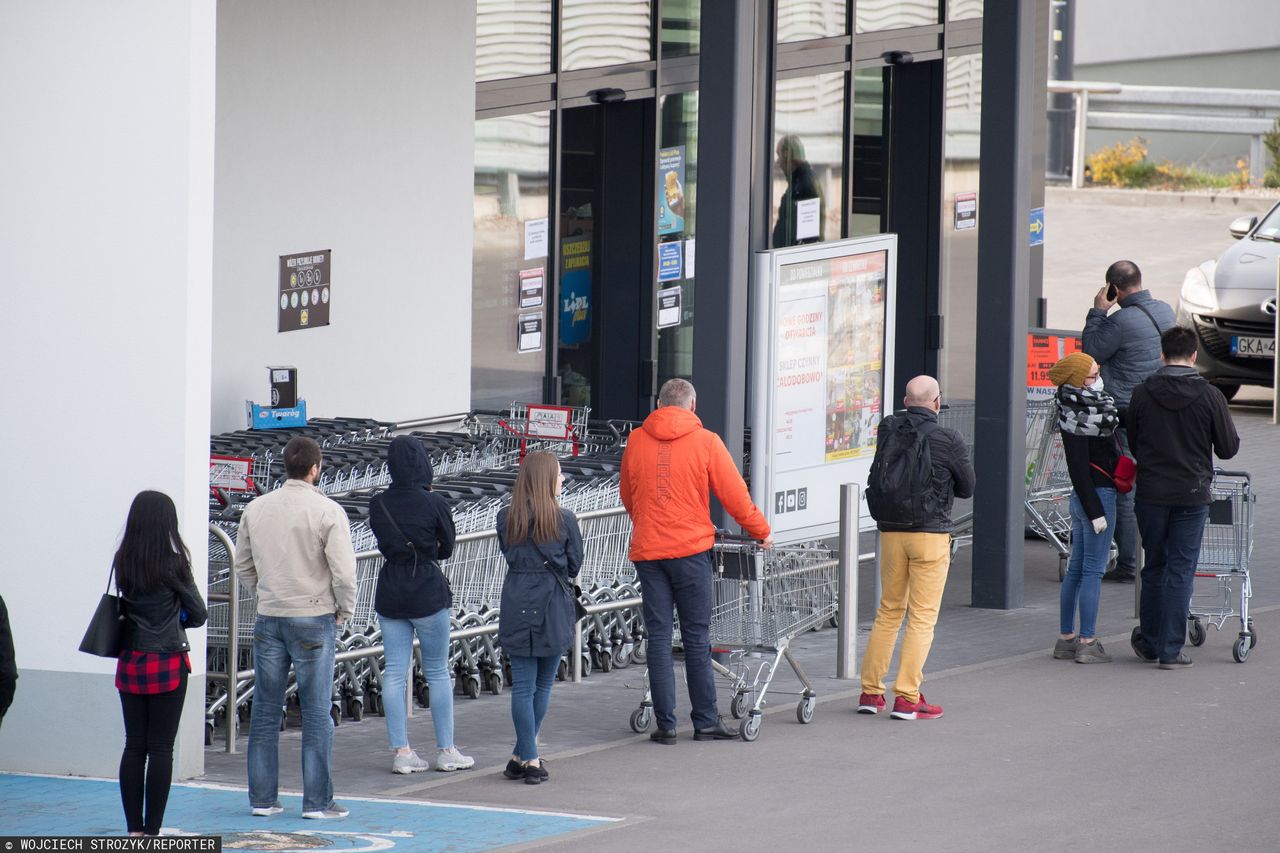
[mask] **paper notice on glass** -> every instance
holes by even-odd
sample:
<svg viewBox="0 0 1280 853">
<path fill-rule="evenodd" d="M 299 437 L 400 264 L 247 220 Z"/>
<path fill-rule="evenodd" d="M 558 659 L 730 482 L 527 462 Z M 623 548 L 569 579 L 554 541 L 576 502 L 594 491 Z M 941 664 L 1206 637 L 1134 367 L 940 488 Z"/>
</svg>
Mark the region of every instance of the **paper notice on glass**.
<svg viewBox="0 0 1280 853">
<path fill-rule="evenodd" d="M 685 241 L 685 257 L 684 262 L 686 279 L 691 279 L 695 277 L 695 238 L 690 238 Z"/>
<path fill-rule="evenodd" d="M 527 220 L 524 224 L 524 256 L 526 260 L 545 257 L 548 255 L 548 219 Z"/>
<path fill-rule="evenodd" d="M 657 327 L 660 329 L 680 325 L 681 319 L 682 286 L 676 286 L 662 289 L 658 293 Z"/>
<path fill-rule="evenodd" d="M 819 237 L 819 229 L 821 210 L 821 200 L 817 198 L 796 201 L 796 240 L 802 240 L 815 238 Z"/>
<path fill-rule="evenodd" d="M 518 315 L 518 334 L 517 349 L 519 353 L 525 353 L 541 351 L 543 347 L 543 318 L 541 314 L 530 314 Z"/>
<path fill-rule="evenodd" d="M 544 277 L 543 268 L 538 268 L 519 271 L 519 308 L 524 309 L 542 306 L 544 299 Z"/>
</svg>

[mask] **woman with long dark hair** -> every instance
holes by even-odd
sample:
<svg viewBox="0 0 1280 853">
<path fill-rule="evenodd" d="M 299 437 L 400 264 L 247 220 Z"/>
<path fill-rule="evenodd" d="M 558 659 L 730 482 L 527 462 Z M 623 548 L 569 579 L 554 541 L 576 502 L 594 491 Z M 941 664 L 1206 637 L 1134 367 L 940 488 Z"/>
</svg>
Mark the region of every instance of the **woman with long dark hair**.
<svg viewBox="0 0 1280 853">
<path fill-rule="evenodd" d="M 173 749 L 191 668 L 186 630 L 205 624 L 207 609 L 192 575 L 189 553 L 181 537 L 174 503 L 165 493 L 144 490 L 135 497 L 127 518 L 124 535 L 112 563 L 126 618 L 116 677 L 127 737 L 119 768 L 119 780 L 128 833 L 132 836 L 159 836 L 171 782 Z"/>
<path fill-rule="evenodd" d="M 559 662 L 571 642 L 576 623 L 572 587 L 583 560 L 582 538 L 574 513 L 559 506 L 557 499 L 564 481 L 557 458 L 546 452 L 531 452 L 525 457 L 515 483 L 510 505 L 499 512 L 496 525 L 498 541 L 508 566 L 502 590 L 499 620 L 499 644 L 510 660 L 512 673 L 512 715 L 517 737 L 516 748 L 504 772 L 506 778 L 537 785 L 550 777 L 538 754 L 537 736 L 547 711 Z"/>
</svg>

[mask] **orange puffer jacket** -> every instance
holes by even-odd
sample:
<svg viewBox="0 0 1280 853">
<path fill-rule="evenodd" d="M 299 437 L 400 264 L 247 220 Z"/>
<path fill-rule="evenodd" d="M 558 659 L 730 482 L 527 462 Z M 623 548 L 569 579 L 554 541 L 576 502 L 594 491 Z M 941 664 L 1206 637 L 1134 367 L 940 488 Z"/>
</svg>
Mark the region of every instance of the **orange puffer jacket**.
<svg viewBox="0 0 1280 853">
<path fill-rule="evenodd" d="M 634 523 L 629 555 L 632 562 L 686 557 L 712 549 L 715 531 L 709 513 L 709 491 L 713 491 L 724 507 L 752 537 L 763 540 L 770 536 L 769 524 L 751 499 L 746 484 L 719 436 L 703 427 L 699 418 L 691 410 L 669 405 L 655 410 L 645 421 L 641 429 L 631 432 L 621 466 L 621 498 Z"/>
</svg>

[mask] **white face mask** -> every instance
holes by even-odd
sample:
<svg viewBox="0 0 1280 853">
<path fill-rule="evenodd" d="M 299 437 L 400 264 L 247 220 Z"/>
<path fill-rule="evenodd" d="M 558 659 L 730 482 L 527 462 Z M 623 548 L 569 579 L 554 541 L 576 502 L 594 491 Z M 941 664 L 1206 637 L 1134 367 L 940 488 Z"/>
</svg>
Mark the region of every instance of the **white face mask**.
<svg viewBox="0 0 1280 853">
<path fill-rule="evenodd" d="M 1090 390 L 1100 394 L 1104 389 L 1104 380 L 1100 377 L 1092 384 L 1088 386 Z"/>
</svg>

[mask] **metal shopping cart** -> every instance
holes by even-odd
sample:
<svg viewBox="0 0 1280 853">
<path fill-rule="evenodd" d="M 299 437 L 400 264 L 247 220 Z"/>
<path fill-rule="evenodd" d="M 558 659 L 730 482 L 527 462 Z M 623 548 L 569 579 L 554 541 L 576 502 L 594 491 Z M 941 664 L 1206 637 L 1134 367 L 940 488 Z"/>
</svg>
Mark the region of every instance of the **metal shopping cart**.
<svg viewBox="0 0 1280 853">
<path fill-rule="evenodd" d="M 1072 486 L 1066 464 L 1058 422 L 1058 412 L 1056 399 L 1028 401 L 1026 425 L 1026 456 L 1027 464 L 1025 508 L 1033 530 L 1059 554 L 1058 576 L 1060 581 L 1065 577 L 1067 560 L 1070 553 L 1071 521 L 1069 502 Z"/>
<path fill-rule="evenodd" d="M 1211 492 L 1213 501 L 1209 507 L 1195 576 L 1197 580 L 1188 617 L 1188 638 L 1193 646 L 1202 646 L 1207 639 L 1206 623 L 1220 630 L 1229 618 L 1239 617 L 1240 630 L 1233 647 L 1233 658 L 1242 664 L 1258 640 L 1247 606 L 1252 595 L 1249 567 L 1253 541 L 1253 509 L 1255 500 L 1249 473 L 1218 470 L 1215 474 Z"/>
<path fill-rule="evenodd" d="M 745 718 L 739 734 L 747 742 L 758 739 L 766 698 L 784 658 L 803 687 L 799 692 L 773 690 L 777 693 L 800 696 L 795 715 L 802 725 L 812 721 L 817 695 L 809 678 L 789 647 L 796 635 L 818 627 L 837 614 L 838 559 L 834 551 L 815 542 L 764 550 L 753 540 L 721 535 L 714 552 L 713 606 L 710 627 L 713 650 L 728 652 L 728 665 L 712 660 L 716 673 L 727 679 L 735 694 L 730 706 L 734 718 Z M 644 699 L 631 718 L 631 729 L 642 733 L 651 723 L 652 703 L 646 674 Z"/>
</svg>

